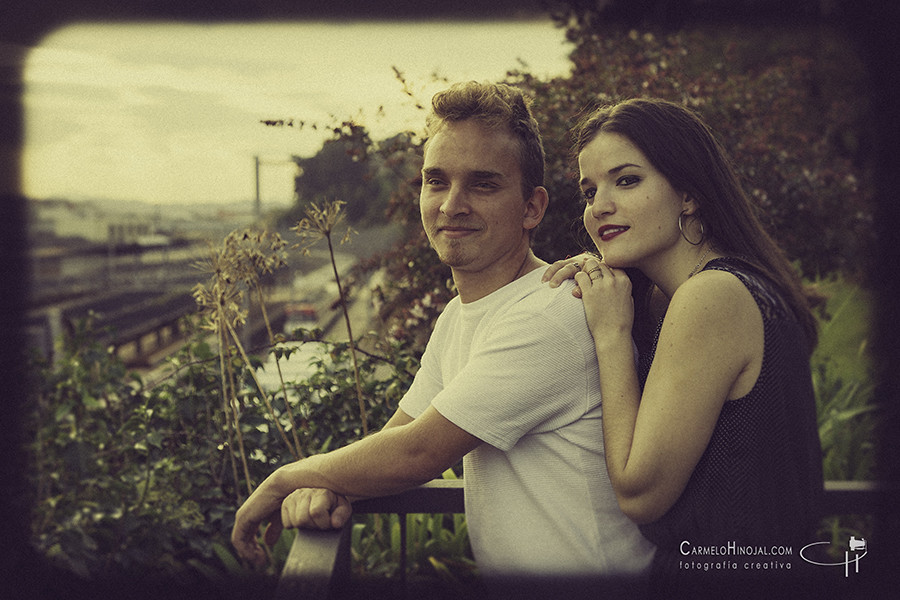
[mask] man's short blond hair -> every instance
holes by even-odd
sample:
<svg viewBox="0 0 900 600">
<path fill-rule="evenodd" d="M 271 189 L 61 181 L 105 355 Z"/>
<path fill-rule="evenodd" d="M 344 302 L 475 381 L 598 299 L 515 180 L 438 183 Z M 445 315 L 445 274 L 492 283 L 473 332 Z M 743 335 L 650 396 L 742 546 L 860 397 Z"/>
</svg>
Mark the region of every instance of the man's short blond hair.
<svg viewBox="0 0 900 600">
<path fill-rule="evenodd" d="M 530 109 L 530 102 L 519 89 L 506 84 L 472 82 L 456 83 L 449 88 L 434 95 L 432 102 L 432 111 L 426 118 L 426 133 L 429 141 L 445 124 L 476 119 L 489 128 L 505 129 L 519 141 L 523 194 L 524 198 L 529 198 L 536 187 L 543 186 L 545 156 L 538 124 Z"/>
</svg>

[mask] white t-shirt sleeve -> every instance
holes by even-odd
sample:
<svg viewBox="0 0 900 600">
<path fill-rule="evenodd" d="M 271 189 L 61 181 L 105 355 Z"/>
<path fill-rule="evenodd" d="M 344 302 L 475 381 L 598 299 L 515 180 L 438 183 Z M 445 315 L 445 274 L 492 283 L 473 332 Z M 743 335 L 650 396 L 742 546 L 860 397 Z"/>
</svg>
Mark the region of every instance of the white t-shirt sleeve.
<svg viewBox="0 0 900 600">
<path fill-rule="evenodd" d="M 411 385 L 399 403 L 399 408 L 410 417 L 417 418 L 428 408 L 432 401 L 443 388 L 438 362 L 426 348 L 421 361 L 420 367 Z"/>
<path fill-rule="evenodd" d="M 440 362 L 441 345 L 447 342 L 449 324 L 460 307 L 458 297 L 452 300 L 436 320 L 434 329 L 421 359 L 420 367 L 416 374 L 412 383 L 399 404 L 399 408 L 412 418 L 417 418 L 428 408 L 432 401 L 443 388 L 443 379 Z"/>
<path fill-rule="evenodd" d="M 582 417 L 589 408 L 590 400 L 587 393 L 587 368 L 596 369 L 595 357 L 585 356 L 583 344 L 577 343 L 571 332 L 552 317 L 543 312 L 515 311 L 510 315 L 503 315 L 491 326 L 485 337 L 473 345 L 473 351 L 466 365 L 430 402 L 443 416 L 469 433 L 504 451 L 511 449 L 522 435 L 557 429 Z"/>
</svg>

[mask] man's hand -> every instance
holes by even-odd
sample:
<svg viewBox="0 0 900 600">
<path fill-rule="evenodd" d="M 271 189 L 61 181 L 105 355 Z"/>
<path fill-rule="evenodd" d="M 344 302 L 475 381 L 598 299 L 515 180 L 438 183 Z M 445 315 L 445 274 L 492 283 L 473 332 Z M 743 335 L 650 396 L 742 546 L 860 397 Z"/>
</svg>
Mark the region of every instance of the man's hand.
<svg viewBox="0 0 900 600">
<path fill-rule="evenodd" d="M 248 561 L 257 567 L 263 566 L 267 561 L 266 553 L 257 541 L 257 535 L 261 524 L 268 521 L 269 525 L 266 530 L 264 540 L 267 545 L 273 545 L 278 539 L 283 528 L 280 519 L 280 510 L 283 497 L 272 490 L 272 486 L 267 486 L 268 480 L 257 488 L 237 511 L 231 537 L 232 543 L 240 558 Z"/>
<path fill-rule="evenodd" d="M 341 528 L 349 519 L 352 514 L 351 504 L 345 497 L 326 489 L 316 488 L 304 488 L 293 491 L 281 504 L 281 523 L 284 528 L 296 528 L 319 529 L 324 530 Z"/>
</svg>

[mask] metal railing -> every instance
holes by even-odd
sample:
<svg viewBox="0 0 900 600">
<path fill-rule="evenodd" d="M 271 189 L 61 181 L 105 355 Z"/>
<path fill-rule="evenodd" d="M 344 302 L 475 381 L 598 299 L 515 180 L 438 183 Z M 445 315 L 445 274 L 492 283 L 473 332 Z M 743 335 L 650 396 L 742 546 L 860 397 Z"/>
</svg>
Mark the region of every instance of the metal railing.
<svg viewBox="0 0 900 600">
<path fill-rule="evenodd" d="M 277 600 L 327 598 L 330 590 L 339 582 L 346 582 L 349 578 L 350 556 L 350 533 L 353 522 L 348 522 L 342 529 L 329 531 L 299 530 L 282 571 L 276 593 Z M 382 513 L 402 515 L 420 513 L 464 513 L 463 481 L 439 479 L 396 495 L 366 499 L 354 502 L 353 507 L 354 514 L 375 514 Z M 400 579 L 406 578 L 406 518 L 400 518 Z"/>
<path fill-rule="evenodd" d="M 299 530 L 284 566 L 276 591 L 275 600 L 302 600 L 325 599 L 337 585 L 346 583 L 350 578 L 350 534 L 353 523 L 348 523 L 343 529 L 328 531 Z M 420 513 L 464 513 L 463 480 L 436 480 L 397 495 L 369 499 L 355 502 L 353 506 L 354 514 L 386 513 L 402 515 Z M 894 509 L 888 498 L 897 491 L 897 486 L 871 481 L 826 481 L 825 487 L 823 515 L 868 514 L 884 514 Z M 406 519 L 401 518 L 400 577 L 404 579 L 406 571 Z"/>
</svg>

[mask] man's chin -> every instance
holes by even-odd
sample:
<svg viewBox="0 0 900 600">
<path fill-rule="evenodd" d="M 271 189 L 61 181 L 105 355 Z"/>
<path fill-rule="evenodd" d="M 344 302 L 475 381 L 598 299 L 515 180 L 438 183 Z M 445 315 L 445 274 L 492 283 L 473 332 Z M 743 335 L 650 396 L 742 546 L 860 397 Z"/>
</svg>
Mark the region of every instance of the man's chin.
<svg viewBox="0 0 900 600">
<path fill-rule="evenodd" d="M 470 262 L 458 256 L 443 256 L 439 255 L 439 259 L 441 263 L 448 267 L 452 269 L 461 269 L 466 267 Z"/>
<path fill-rule="evenodd" d="M 464 267 L 471 262 L 471 258 L 467 256 L 457 248 L 452 247 L 448 249 L 444 248 L 445 249 L 436 248 L 438 258 L 443 264 L 452 268 Z"/>
</svg>

